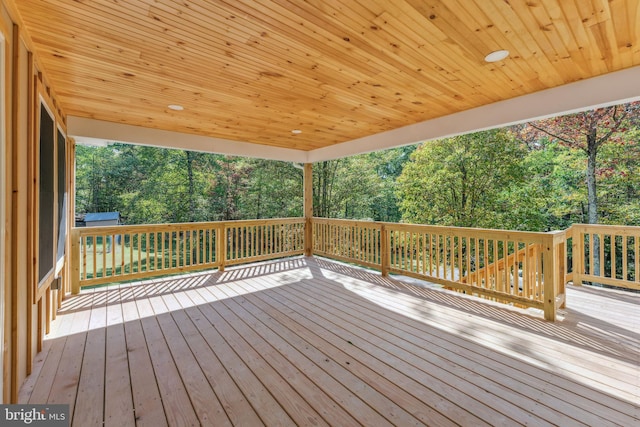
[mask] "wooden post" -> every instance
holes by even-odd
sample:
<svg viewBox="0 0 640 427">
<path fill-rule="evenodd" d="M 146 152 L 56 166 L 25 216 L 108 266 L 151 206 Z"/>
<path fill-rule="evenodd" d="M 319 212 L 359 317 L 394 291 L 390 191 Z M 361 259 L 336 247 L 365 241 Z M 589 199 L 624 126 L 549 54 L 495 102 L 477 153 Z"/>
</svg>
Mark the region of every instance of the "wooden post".
<svg viewBox="0 0 640 427">
<path fill-rule="evenodd" d="M 390 260 L 389 251 L 389 238 L 388 231 L 384 224 L 381 225 L 380 244 L 381 271 L 382 276 L 384 277 L 388 276 L 389 258 Z"/>
<path fill-rule="evenodd" d="M 582 276 L 584 273 L 584 236 L 582 231 L 582 227 L 578 227 L 572 224 L 571 228 L 572 232 L 572 258 L 573 286 L 582 286 Z"/>
<path fill-rule="evenodd" d="M 549 234 L 548 239 L 544 246 L 543 253 L 543 281 L 544 303 L 544 319 L 550 321 L 555 321 L 556 315 L 556 291 L 557 287 L 554 280 L 558 274 L 557 273 L 556 257 L 554 252 L 554 238 L 552 234 Z"/>
<path fill-rule="evenodd" d="M 304 163 L 303 188 L 304 192 L 303 205 L 304 217 L 305 221 L 304 242 L 304 252 L 305 256 L 312 256 L 313 252 L 313 232 L 312 228 L 313 208 L 313 191 L 312 168 L 312 163 Z"/>
<path fill-rule="evenodd" d="M 556 303 L 556 308 L 558 308 L 558 302 L 559 304 L 559 308 L 566 308 L 566 291 L 565 287 L 567 279 L 566 264 L 566 256 L 567 258 L 566 247 L 567 239 L 570 234 L 566 231 L 556 231 L 551 233 L 554 237 L 553 242 L 554 272 L 554 291 Z"/>
<path fill-rule="evenodd" d="M 216 228 L 216 259 L 218 262 L 218 271 L 223 272 L 225 268 L 226 255 L 226 250 L 227 228 L 224 224 Z"/>
<path fill-rule="evenodd" d="M 45 307 L 45 335 L 50 333 L 50 325 L 52 318 L 52 297 L 51 293 L 52 293 L 51 289 L 47 289 L 45 294 L 45 298 L 44 298 L 46 306 Z"/>
<path fill-rule="evenodd" d="M 67 192 L 68 196 L 67 213 L 67 225 L 69 232 L 67 236 L 66 247 L 68 251 L 67 254 L 71 253 L 71 231 L 75 224 L 75 169 L 76 147 L 75 140 L 68 136 L 67 151 L 67 165 L 66 169 L 67 173 Z M 69 254 L 65 264 L 65 271 L 60 303 L 66 298 L 71 289 L 71 278 L 73 277 L 73 273 L 71 269 L 72 266 Z"/>
<path fill-rule="evenodd" d="M 562 241 L 558 242 L 555 246 L 554 251 L 555 251 L 556 263 L 555 269 L 557 272 L 557 283 L 556 288 L 559 295 L 563 295 L 563 301 L 559 308 L 566 308 L 566 291 L 565 286 L 567 281 L 566 279 L 567 275 L 566 270 L 566 235 L 563 234 Z"/>
<path fill-rule="evenodd" d="M 71 290 L 72 294 L 80 294 L 80 252 L 79 237 L 78 232 L 74 229 L 72 229 L 70 234 L 71 244 Z"/>
</svg>

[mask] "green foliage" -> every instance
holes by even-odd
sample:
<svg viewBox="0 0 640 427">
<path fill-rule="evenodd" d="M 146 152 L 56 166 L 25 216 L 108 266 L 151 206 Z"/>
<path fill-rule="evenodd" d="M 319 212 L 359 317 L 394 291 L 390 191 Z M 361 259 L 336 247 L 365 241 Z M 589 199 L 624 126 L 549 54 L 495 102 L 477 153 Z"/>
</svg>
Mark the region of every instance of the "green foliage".
<svg viewBox="0 0 640 427">
<path fill-rule="evenodd" d="M 523 172 L 526 178 L 524 182 L 513 190 L 515 196 L 511 199 L 510 208 L 516 212 L 520 220 L 519 229 L 531 231 L 544 231 L 565 229 L 575 222 L 584 222 L 586 211 L 586 192 L 583 185 L 585 156 L 581 151 L 567 149 L 552 141 L 541 139 L 536 146 L 530 149 L 523 161 Z"/>
<path fill-rule="evenodd" d="M 249 180 L 248 192 L 242 209 L 247 218 L 299 217 L 303 215 L 302 207 L 303 190 L 302 186 L 303 178 L 303 170 L 290 163 L 280 162 L 258 159 L 251 160 L 252 168 Z"/>
<path fill-rule="evenodd" d="M 602 223 L 609 224 L 640 225 L 640 130 L 636 129 L 625 133 L 623 140 L 617 144 L 610 144 L 601 148 L 601 166 L 598 171 L 600 214 Z"/>
<path fill-rule="evenodd" d="M 77 146 L 76 191 L 76 213 L 119 211 L 128 224 L 168 223 L 300 216 L 302 212 L 302 171 L 290 163 L 233 157 L 204 153 L 120 144 L 114 144 L 107 147 Z"/>
<path fill-rule="evenodd" d="M 407 146 L 375 153 L 368 154 L 374 164 L 376 172 L 381 181 L 381 186 L 379 191 L 372 201 L 371 208 L 371 217 L 375 220 L 379 221 L 396 222 L 400 221 L 401 215 L 397 193 L 397 179 L 401 174 L 412 153 L 416 150 L 417 145 Z"/>
<path fill-rule="evenodd" d="M 314 215 L 319 217 L 361 219 L 395 222 L 400 220 L 400 212 L 398 208 L 396 193 L 396 179 L 402 171 L 404 164 L 408 161 L 410 153 L 414 151 L 417 146 L 408 146 L 379 152 L 364 154 L 336 160 L 321 162 L 314 164 L 313 194 L 314 200 Z"/>
<path fill-rule="evenodd" d="M 630 127 L 637 126 L 640 121 L 640 102 L 632 102 L 625 104 L 610 106 L 531 122 L 521 128 L 521 135 L 526 140 L 538 140 L 543 136 L 548 136 L 554 141 L 572 150 L 581 150 L 586 155 L 587 163 L 584 171 L 586 180 L 587 200 L 587 208 L 586 223 L 599 223 L 600 207 L 598 201 L 598 171 L 601 167 L 599 153 L 610 144 L 618 144 L 623 141 Z"/>
<path fill-rule="evenodd" d="M 321 162 L 314 164 L 313 200 L 314 208 L 314 216 L 338 218 L 371 219 L 371 205 L 379 190 L 381 185 L 379 177 L 372 172 L 370 163 L 366 157 L 361 155 L 342 159 Z"/>
<path fill-rule="evenodd" d="M 575 223 L 587 223 L 589 199 L 585 183 L 588 155 L 581 147 L 567 145 L 556 138 L 540 135 L 535 139 L 519 142 L 506 129 L 466 135 L 422 144 L 414 154 L 398 180 L 398 194 L 404 222 L 540 231 L 564 229 Z M 600 165 L 596 171 L 600 222 L 608 224 L 640 225 L 640 131 L 635 128 L 626 132 L 611 143 L 601 145 L 599 153 Z"/>
<path fill-rule="evenodd" d="M 507 228 L 520 228 L 521 219 L 517 213 L 509 209 L 514 197 L 520 195 L 516 191 L 524 181 L 523 158 L 525 154 L 525 147 L 520 143 L 506 130 L 493 130 L 433 141 L 424 143 L 415 151 L 398 179 L 398 194 L 403 220 L 409 222 L 459 226 L 491 227 L 498 224 Z M 499 210 L 505 214 L 498 217 L 494 213 Z"/>
</svg>

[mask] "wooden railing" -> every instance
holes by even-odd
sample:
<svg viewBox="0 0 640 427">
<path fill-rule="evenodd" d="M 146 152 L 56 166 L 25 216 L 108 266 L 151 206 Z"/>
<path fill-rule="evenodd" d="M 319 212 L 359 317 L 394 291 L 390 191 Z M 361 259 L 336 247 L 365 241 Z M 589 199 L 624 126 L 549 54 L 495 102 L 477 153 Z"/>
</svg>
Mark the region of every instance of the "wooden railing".
<svg viewBox="0 0 640 427">
<path fill-rule="evenodd" d="M 73 228 L 71 234 L 72 270 L 72 293 L 78 293 L 81 287 L 113 282 L 130 280 L 204 269 L 223 268 L 228 265 L 271 259 L 303 253 L 304 220 L 299 218 L 288 219 L 149 225 Z"/>
<path fill-rule="evenodd" d="M 593 225 L 576 224 L 571 227 L 572 239 L 572 273 L 573 283 L 578 285 L 587 282 L 636 290 L 640 290 L 640 227 Z"/>
<path fill-rule="evenodd" d="M 290 218 L 288 219 L 235 221 L 222 223 L 226 244 L 223 248 L 224 252 L 220 255 L 224 265 L 231 265 L 258 261 L 302 254 L 304 250 L 304 218 Z"/>
<path fill-rule="evenodd" d="M 471 294 L 501 302 L 512 303 L 525 307 L 543 309 L 547 320 L 554 320 L 557 308 L 564 304 L 564 267 L 565 263 L 564 232 L 548 233 L 537 233 L 497 230 L 395 224 L 386 224 L 390 254 L 388 271 L 423 279 Z"/>
<path fill-rule="evenodd" d="M 640 227 L 624 227 L 593 225 L 575 225 L 566 231 L 541 233 L 315 218 L 292 218 L 261 220 L 177 224 L 76 228 L 72 229 L 72 291 L 76 293 L 85 286 L 205 269 L 224 269 L 225 266 L 303 254 L 305 250 L 305 234 L 312 236 L 311 253 L 380 270 L 382 274 L 397 273 L 441 284 L 445 287 L 499 301 L 544 310 L 545 318 L 553 321 L 557 308 L 565 304 L 564 284 L 571 280 L 577 284 L 589 282 L 640 290 Z"/>
<path fill-rule="evenodd" d="M 314 218 L 312 222 L 313 236 L 313 245 L 312 249 L 314 254 L 348 262 L 353 262 L 363 266 L 381 269 L 382 263 L 382 253 L 385 252 L 381 236 L 383 223 L 360 221 Z"/>
<path fill-rule="evenodd" d="M 384 274 L 390 272 L 419 278 L 465 292 L 496 300 L 544 310 L 546 318 L 553 319 L 557 308 L 564 303 L 565 254 L 564 247 L 565 232 L 541 233 L 386 223 L 313 218 L 314 245 L 312 253 L 378 269 Z"/>
</svg>

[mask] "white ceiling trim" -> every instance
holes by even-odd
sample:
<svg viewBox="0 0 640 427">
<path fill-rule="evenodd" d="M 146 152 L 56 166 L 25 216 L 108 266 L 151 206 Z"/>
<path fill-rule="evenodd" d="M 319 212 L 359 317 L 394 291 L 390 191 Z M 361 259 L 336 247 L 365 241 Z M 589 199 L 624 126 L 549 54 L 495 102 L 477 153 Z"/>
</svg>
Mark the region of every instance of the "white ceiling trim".
<svg viewBox="0 0 640 427">
<path fill-rule="evenodd" d="M 308 152 L 304 151 L 167 131 L 70 116 L 67 125 L 68 134 L 75 138 L 76 142 L 101 145 L 111 141 L 249 157 L 253 157 L 302 163 L 329 160 L 477 131 L 501 127 L 543 118 L 576 112 L 640 99 L 640 66 L 569 84 L 454 114 Z"/>
<path fill-rule="evenodd" d="M 73 116 L 69 116 L 67 120 L 67 133 L 74 138 L 76 143 L 92 145 L 106 145 L 112 142 L 116 142 L 206 152 L 246 157 L 251 157 L 302 163 L 306 162 L 308 153 L 300 150 L 274 147 L 250 143 L 177 132 L 148 128 Z"/>
</svg>

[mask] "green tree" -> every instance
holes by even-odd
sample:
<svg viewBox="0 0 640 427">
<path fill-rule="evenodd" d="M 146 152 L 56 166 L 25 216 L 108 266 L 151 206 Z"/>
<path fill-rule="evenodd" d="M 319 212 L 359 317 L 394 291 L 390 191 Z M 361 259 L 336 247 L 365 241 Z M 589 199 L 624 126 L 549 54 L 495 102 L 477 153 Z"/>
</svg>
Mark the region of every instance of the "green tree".
<svg viewBox="0 0 640 427">
<path fill-rule="evenodd" d="M 548 136 L 569 148 L 583 151 L 586 156 L 586 164 L 585 173 L 588 198 L 587 205 L 587 223 L 594 224 L 598 223 L 598 194 L 597 189 L 598 155 L 604 145 L 611 142 L 618 143 L 632 122 L 637 120 L 640 102 L 602 108 L 531 122 L 524 129 L 525 138 L 537 139 L 542 135 Z"/>
<path fill-rule="evenodd" d="M 313 193 L 314 215 L 329 218 L 372 219 L 375 200 L 379 194 L 381 186 L 381 180 L 370 161 L 369 156 L 361 155 L 341 159 L 321 162 L 314 164 L 313 183 Z"/>
<path fill-rule="evenodd" d="M 569 148 L 583 151 L 586 157 L 586 164 L 585 171 L 587 194 L 587 210 L 586 223 L 597 224 L 599 220 L 599 207 L 597 186 L 599 171 L 599 154 L 604 146 L 609 143 L 619 143 L 628 126 L 637 120 L 640 102 L 626 104 L 608 107 L 532 122 L 525 128 L 525 133 L 528 129 L 532 133 L 534 138 L 541 134 L 547 135 Z M 594 242 L 594 253 L 593 270 L 597 275 L 600 271 L 600 253 L 599 248 L 600 242 L 597 238 Z"/>
<path fill-rule="evenodd" d="M 294 216 L 300 216 L 302 211 L 302 171 L 291 163 L 243 158 L 206 153 L 122 144 L 113 144 L 106 147 L 77 146 L 76 207 L 78 213 L 112 211 L 120 211 L 128 224 L 190 222 L 229 219 L 268 218 Z"/>
<path fill-rule="evenodd" d="M 260 159 L 247 159 L 251 169 L 248 179 L 248 191 L 241 200 L 242 210 L 246 218 L 269 218 L 302 216 L 303 192 L 302 184 L 303 176 L 302 166 L 287 162 L 275 161 Z"/>
<path fill-rule="evenodd" d="M 512 224 L 514 228 L 531 231 L 546 231 L 564 229 L 570 226 L 574 222 L 580 222 L 586 214 L 586 194 L 583 190 L 584 175 L 582 169 L 583 155 L 575 150 L 570 150 L 554 141 L 544 138 L 528 146 L 528 151 L 522 162 L 522 170 L 525 179 L 517 185 L 511 186 L 502 195 L 504 199 L 503 209 L 495 214 L 503 218 L 499 223 L 506 224 Z M 507 220 L 512 216 L 516 222 Z"/>
<path fill-rule="evenodd" d="M 86 160 L 79 164 L 76 173 L 78 180 L 76 195 L 76 202 L 83 212 L 101 212 L 113 210 L 117 203 L 117 184 L 113 181 L 118 176 L 113 172 L 114 168 L 116 153 L 108 147 L 92 147 L 78 146 L 77 153 L 78 158 Z"/>
<path fill-rule="evenodd" d="M 313 169 L 313 191 L 314 215 L 319 217 L 338 218 L 365 219 L 381 221 L 400 221 L 400 214 L 397 203 L 396 181 L 416 145 L 370 153 L 334 160 L 315 163 Z"/>
<path fill-rule="evenodd" d="M 241 201 L 248 191 L 248 181 L 251 170 L 251 167 L 245 159 L 231 156 L 216 156 L 213 161 L 213 169 L 210 178 L 210 182 L 208 198 L 210 202 L 209 207 L 213 220 L 232 220 L 245 219 L 242 213 L 241 206 Z"/>
<path fill-rule="evenodd" d="M 402 216 L 398 205 L 397 186 L 397 179 L 402 172 L 405 164 L 409 161 L 411 154 L 416 150 L 417 146 L 416 144 L 367 154 L 372 168 L 374 168 L 380 182 L 378 189 L 371 202 L 371 217 L 375 220 L 379 221 L 396 222 L 400 221 Z"/>
<path fill-rule="evenodd" d="M 511 133 L 504 129 L 469 134 L 423 143 L 411 156 L 411 161 L 407 163 L 398 179 L 398 194 L 403 220 L 408 222 L 460 226 L 495 227 L 497 221 L 503 221 L 500 225 L 510 228 L 519 228 L 520 219 L 516 216 L 496 216 L 494 212 L 505 211 L 509 206 L 500 206 L 511 199 L 507 196 L 524 181 L 523 159 L 527 149 L 513 137 Z"/>
<path fill-rule="evenodd" d="M 600 221 L 607 224 L 614 224 L 640 226 L 640 130 L 636 128 L 625 133 L 621 142 L 617 144 L 608 144 L 601 149 L 601 165 L 597 175 L 599 183 L 599 196 L 601 208 Z"/>
</svg>

